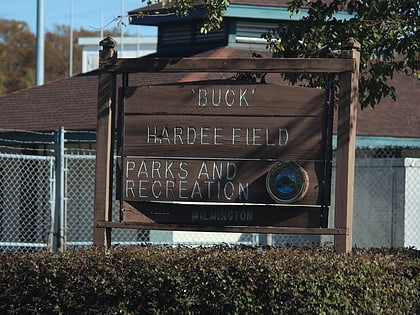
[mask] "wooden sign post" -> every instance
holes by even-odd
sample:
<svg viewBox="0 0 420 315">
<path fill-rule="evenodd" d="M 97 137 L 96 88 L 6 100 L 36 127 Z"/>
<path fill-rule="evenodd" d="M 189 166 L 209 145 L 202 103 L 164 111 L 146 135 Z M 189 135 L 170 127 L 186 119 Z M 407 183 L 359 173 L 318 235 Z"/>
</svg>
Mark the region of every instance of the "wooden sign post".
<svg viewBox="0 0 420 315">
<path fill-rule="evenodd" d="M 351 222 L 354 162 L 355 116 L 357 96 L 358 55 L 345 53 L 341 59 L 199 59 L 192 58 L 174 59 L 117 59 L 114 49 L 115 42 L 108 38 L 101 42 L 102 47 L 99 76 L 94 245 L 101 247 L 110 247 L 111 228 L 135 228 L 173 230 L 308 234 L 334 234 L 337 251 L 351 250 Z M 125 78 L 135 72 L 218 72 L 306 72 L 338 74 L 340 81 L 340 101 L 338 115 L 337 184 L 334 227 L 326 227 L 330 199 L 332 117 L 331 103 L 324 90 L 299 87 L 253 84 L 237 81 L 205 81 L 162 86 L 123 86 L 118 93 L 122 102 L 116 103 L 116 77 L 119 73 Z M 120 204 L 120 220 L 112 221 L 112 190 L 115 186 Z M 118 133 L 117 186 L 114 185 L 114 145 Z"/>
<path fill-rule="evenodd" d="M 94 219 L 95 222 L 112 222 L 112 192 L 113 182 L 114 138 L 116 103 L 116 74 L 106 70 L 117 61 L 117 53 L 115 50 L 116 42 L 109 37 L 99 42 L 103 49 L 100 53 L 100 72 L 98 82 L 98 98 L 97 127 L 96 140 L 97 144 L 96 157 L 95 182 Z M 94 244 L 99 247 L 110 247 L 111 243 L 111 229 L 107 227 L 95 227 L 94 232 Z"/>
<path fill-rule="evenodd" d="M 349 40 L 343 47 L 342 58 L 347 59 L 354 60 L 355 64 L 354 71 L 348 72 L 340 73 L 339 78 L 340 89 L 338 113 L 337 140 L 336 161 L 335 220 L 335 226 L 346 230 L 346 234 L 335 235 L 335 239 L 334 243 L 337 251 L 342 252 L 347 252 L 351 250 L 352 246 L 352 233 L 353 207 L 354 183 L 355 151 L 358 96 L 359 65 L 360 59 L 360 44 L 353 40 Z"/>
</svg>

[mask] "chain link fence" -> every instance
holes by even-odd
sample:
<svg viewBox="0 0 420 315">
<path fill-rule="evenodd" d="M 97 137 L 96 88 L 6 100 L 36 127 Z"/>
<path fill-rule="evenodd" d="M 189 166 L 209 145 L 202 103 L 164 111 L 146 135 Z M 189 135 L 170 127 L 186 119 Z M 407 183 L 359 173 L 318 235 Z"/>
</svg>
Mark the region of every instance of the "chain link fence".
<svg viewBox="0 0 420 315">
<path fill-rule="evenodd" d="M 56 197 L 56 184 L 55 157 L 35 155 L 0 153 L 0 252 L 31 252 L 53 250 L 51 243 L 56 232 L 62 234 L 61 250 L 91 246 L 93 237 L 93 223 L 95 163 L 94 150 L 84 152 L 80 155 L 80 150 L 66 149 L 64 157 L 64 218 L 60 232 L 54 229 Z M 355 200 L 353 228 L 353 244 L 361 247 L 384 246 L 409 246 L 420 247 L 419 231 L 420 221 L 420 148 L 382 147 L 384 148 L 358 148 L 356 155 Z M 125 229 L 112 229 L 112 243 L 123 245 L 149 243 L 156 244 L 185 245 L 239 244 L 254 245 L 270 244 L 275 246 L 298 245 L 316 245 L 332 242 L 331 237 L 300 235 L 277 235 L 167 231 L 156 231 Z M 113 213 L 115 221 L 119 215 L 116 206 Z M 331 215 L 330 222 L 334 222 Z"/>
<path fill-rule="evenodd" d="M 420 248 L 420 236 L 418 232 L 420 227 L 420 200 L 419 196 L 420 186 L 420 148 L 391 146 L 389 147 L 373 147 L 358 148 L 356 152 L 353 227 L 353 245 L 360 247 L 413 247 Z"/>
<path fill-rule="evenodd" d="M 41 250 L 46 250 L 48 247 L 51 228 L 52 216 L 51 210 L 54 204 L 54 181 L 52 176 L 54 165 L 54 161 L 52 157 L 46 157 L 6 154 L 0 154 L 0 251 L 4 252 L 15 251 L 31 252 Z"/>
<path fill-rule="evenodd" d="M 407 202 L 405 209 L 405 221 L 406 223 L 404 227 L 404 239 L 407 246 L 415 246 L 418 248 L 420 248 L 420 202 L 420 159 L 409 158 L 411 159 L 406 159 L 406 167 L 405 194 Z"/>
<path fill-rule="evenodd" d="M 66 216 L 65 243 L 67 248 L 73 248 L 83 246 L 91 246 L 93 237 L 93 223 L 94 219 L 93 214 L 94 205 L 95 165 L 95 155 L 66 155 L 65 159 L 66 171 Z M 113 229 L 113 235 L 112 239 L 114 244 L 136 244 L 149 242 L 149 231 L 124 229 Z M 113 220 L 118 220 L 118 212 L 116 207 L 114 207 L 113 216 Z"/>
</svg>

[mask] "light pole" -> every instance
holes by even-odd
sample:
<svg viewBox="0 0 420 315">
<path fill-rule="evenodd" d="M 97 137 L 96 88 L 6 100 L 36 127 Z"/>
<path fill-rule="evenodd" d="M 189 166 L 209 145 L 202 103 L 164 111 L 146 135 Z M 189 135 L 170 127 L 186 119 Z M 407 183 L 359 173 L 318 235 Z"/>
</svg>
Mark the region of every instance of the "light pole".
<svg viewBox="0 0 420 315">
<path fill-rule="evenodd" d="M 44 84 L 44 67 L 45 69 L 44 62 L 45 49 L 44 28 L 44 0 L 37 0 L 37 19 L 36 54 L 36 80 L 35 84 L 40 85 Z"/>
</svg>

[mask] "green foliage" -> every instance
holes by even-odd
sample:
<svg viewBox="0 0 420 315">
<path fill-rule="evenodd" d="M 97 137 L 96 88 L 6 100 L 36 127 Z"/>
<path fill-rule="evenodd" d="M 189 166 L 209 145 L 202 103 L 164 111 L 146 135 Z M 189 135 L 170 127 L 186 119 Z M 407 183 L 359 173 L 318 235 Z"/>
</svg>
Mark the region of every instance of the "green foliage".
<svg viewBox="0 0 420 315">
<path fill-rule="evenodd" d="M 89 249 L 56 254 L 47 253 L 24 255 L 0 254 L 0 313 L 7 314 L 212 314 L 412 314 L 420 310 L 419 251 L 405 249 L 391 250 L 384 249 L 356 250 L 348 254 L 337 254 L 330 248 L 254 248 L 221 246 L 204 248 L 166 247 L 126 247 L 109 250 Z"/>
<path fill-rule="evenodd" d="M 396 98 L 395 89 L 386 82 L 394 77 L 394 73 L 404 73 L 418 78 L 420 67 L 420 16 L 420 0 L 378 0 L 366 1 L 352 0 L 316 1 L 292 0 L 289 9 L 290 14 L 298 14 L 306 4 L 308 14 L 298 21 L 292 21 L 285 26 L 265 35 L 268 41 L 268 46 L 277 57 L 334 57 L 340 52 L 341 44 L 350 38 L 355 38 L 361 45 L 361 59 L 360 70 L 361 76 L 359 93 L 361 107 L 374 106 L 384 97 L 388 96 L 395 100 Z M 325 84 L 318 76 L 304 74 L 299 76 L 285 75 L 294 83 L 304 79 L 313 86 L 321 86 Z M 337 11 L 346 11 L 352 16 L 348 19 L 337 19 Z"/>
<path fill-rule="evenodd" d="M 229 4 L 229 0 L 205 0 L 201 1 L 193 0 L 165 0 L 161 1 L 151 0 L 142 0 L 143 2 L 147 2 L 148 5 L 158 2 L 162 3 L 163 8 L 164 7 L 172 5 L 175 10 L 175 14 L 182 17 L 188 16 L 192 11 L 204 6 L 206 8 L 206 12 L 201 30 L 202 33 L 207 33 L 214 29 L 219 29 L 223 20 L 223 16 Z"/>
<path fill-rule="evenodd" d="M 229 0 L 204 0 L 204 5 L 206 6 L 207 12 L 205 18 L 205 22 L 201 29 L 201 33 L 207 33 L 214 29 L 219 29 L 223 20 L 223 16 L 229 4 Z"/>
<path fill-rule="evenodd" d="M 335 0 L 331 1 L 315 0 L 290 0 L 289 5 L 289 15 L 300 14 L 304 10 L 308 13 L 299 20 L 289 21 L 278 29 L 264 35 L 268 42 L 267 47 L 278 57 L 336 57 L 341 49 L 341 44 L 352 37 L 361 43 L 361 53 L 359 99 L 362 107 L 373 106 L 379 103 L 382 98 L 389 97 L 396 100 L 395 89 L 388 82 L 397 73 L 404 73 L 420 79 L 420 0 L 373 0 L 369 1 L 351 0 Z M 201 31 L 205 33 L 212 29 L 220 27 L 223 15 L 229 4 L 229 0 L 203 0 L 208 12 Z M 304 82 L 310 86 L 325 86 L 325 80 L 318 75 L 312 74 L 286 74 L 285 78 L 294 84 Z M 190 11 L 194 9 L 195 0 L 166 0 L 166 2 L 173 2 L 177 13 L 182 16 L 188 15 Z M 352 17 L 344 20 L 337 18 L 337 11 L 348 12 Z"/>
</svg>

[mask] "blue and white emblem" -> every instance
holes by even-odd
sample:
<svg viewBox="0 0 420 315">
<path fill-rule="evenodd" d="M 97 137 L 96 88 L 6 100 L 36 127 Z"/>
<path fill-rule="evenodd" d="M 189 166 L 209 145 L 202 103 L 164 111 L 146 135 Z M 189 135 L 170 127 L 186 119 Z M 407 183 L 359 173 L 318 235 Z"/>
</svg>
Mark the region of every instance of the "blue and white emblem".
<svg viewBox="0 0 420 315">
<path fill-rule="evenodd" d="M 278 203 L 293 203 L 304 197 L 308 189 L 309 181 L 307 173 L 301 166 L 294 162 L 287 161 L 285 162 L 280 162 L 273 166 L 267 174 L 266 181 L 266 188 L 272 199 Z"/>
</svg>

